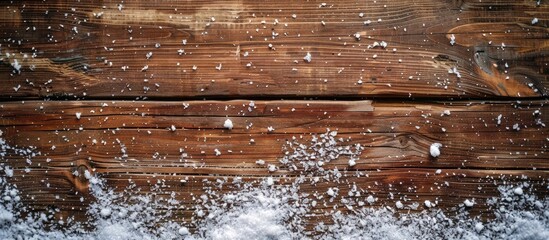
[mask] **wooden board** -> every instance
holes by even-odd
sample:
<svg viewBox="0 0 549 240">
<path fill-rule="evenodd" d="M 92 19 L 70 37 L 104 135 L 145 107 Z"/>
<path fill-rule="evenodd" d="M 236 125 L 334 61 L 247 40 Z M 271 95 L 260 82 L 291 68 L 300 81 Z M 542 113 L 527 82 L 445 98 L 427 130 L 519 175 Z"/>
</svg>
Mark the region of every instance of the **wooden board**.
<svg viewBox="0 0 549 240">
<path fill-rule="evenodd" d="M 547 101 L 497 102 L 415 102 L 405 103 L 390 101 L 254 101 L 236 100 L 229 101 L 151 102 L 109 101 L 46 101 L 4 102 L 0 107 L 0 128 L 7 143 L 12 146 L 30 146 L 42 155 L 29 159 L 13 154 L 6 158 L 17 173 L 11 179 L 26 196 L 25 201 L 38 210 L 56 206 L 64 216 L 85 216 L 80 197 L 88 195 L 88 181 L 83 174 L 85 170 L 104 176 L 110 185 L 120 190 L 127 186 L 129 178 L 144 189 L 160 180 L 166 181 L 166 194 L 174 190 L 185 204 L 193 204 L 192 197 L 204 193 L 204 180 L 229 179 L 239 176 L 249 181 L 272 176 L 281 184 L 289 183 L 301 175 L 308 176 L 307 172 L 291 171 L 279 161 L 292 152 L 289 143 L 295 141 L 308 145 L 314 135 L 318 137 L 329 130 L 337 131 L 338 146 L 353 146 L 359 144 L 364 147 L 355 166 L 349 167 L 347 155 L 326 164 L 325 169 L 339 169 L 344 175 L 340 183 L 324 182 L 313 185 L 305 183 L 300 186 L 302 192 L 326 192 L 327 188 L 337 186 L 344 195 L 354 183 L 380 199 L 375 205 L 391 205 L 398 199 L 408 198 L 409 202 L 429 200 L 438 201 L 441 208 L 449 210 L 467 199 L 476 198 L 480 204 L 472 213 L 488 212 L 482 206 L 483 199 L 498 195 L 497 184 L 518 182 L 528 179 L 532 184 L 545 182 L 549 178 L 548 128 L 541 125 L 549 120 Z M 429 146 L 436 142 L 443 144 L 441 157 L 434 158 L 429 155 Z M 266 166 L 255 164 L 259 158 L 280 168 L 275 172 L 269 172 Z M 232 119 L 235 128 L 230 130 L 223 127 L 225 119 Z M 336 203 L 326 200 L 326 205 L 316 210 L 329 209 Z M 547 188 L 539 188 L 534 192 L 541 195 L 547 194 Z M 182 216 L 190 220 L 192 208 Z M 321 214 L 310 221 L 326 218 Z M 85 202 L 94 200 L 86 197 Z"/>
<path fill-rule="evenodd" d="M 393 97 L 412 98 L 459 98 L 538 97 L 548 94 L 548 31 L 549 7 L 531 0 L 481 1 L 422 0 L 407 4 L 397 1 L 340 1 L 323 4 L 319 1 L 127 1 L 90 1 L 83 3 L 60 1 L 35 2 L 0 2 L 0 36 L 1 40 L 0 99 L 172 99 L 297 98 L 310 97 L 331 98 Z M 308 52 L 311 56 L 311 62 L 303 61 Z M 375 42 L 386 43 L 386 47 L 375 46 Z M 459 74 L 448 73 L 455 68 Z"/>
</svg>

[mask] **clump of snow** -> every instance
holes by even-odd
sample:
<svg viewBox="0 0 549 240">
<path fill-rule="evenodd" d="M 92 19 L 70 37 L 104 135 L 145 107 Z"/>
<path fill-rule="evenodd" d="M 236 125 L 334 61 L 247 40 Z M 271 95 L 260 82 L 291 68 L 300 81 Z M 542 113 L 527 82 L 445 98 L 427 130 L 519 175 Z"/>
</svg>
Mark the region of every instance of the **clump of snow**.
<svg viewBox="0 0 549 240">
<path fill-rule="evenodd" d="M 12 67 L 19 73 L 21 72 L 22 65 L 19 63 L 17 59 L 14 59 L 13 63 L 12 61 L 11 63 Z"/>
<path fill-rule="evenodd" d="M 311 56 L 310 52 L 306 52 L 308 53 L 303 57 L 305 58 L 303 58 L 305 62 L 309 62 L 308 63 L 312 61 L 312 54 Z"/>
<path fill-rule="evenodd" d="M 519 195 L 523 195 L 523 191 L 522 187 L 518 187 L 513 190 L 514 194 Z"/>
<path fill-rule="evenodd" d="M 9 166 L 5 166 L 4 169 L 4 171 L 7 177 L 13 177 L 14 172 L 13 169 L 12 170 Z"/>
<path fill-rule="evenodd" d="M 223 125 L 224 128 L 229 129 L 229 130 L 233 128 L 233 123 L 230 119 L 226 119 Z"/>
<path fill-rule="evenodd" d="M 76 112 L 75 114 L 77 119 L 79 120 L 81 117 L 81 112 Z"/>
<path fill-rule="evenodd" d="M 265 161 L 261 159 L 257 160 L 255 163 L 258 165 L 264 165 L 265 163 Z"/>
<path fill-rule="evenodd" d="M 433 143 L 432 145 L 431 143 L 430 150 L 430 154 L 431 156 L 436 158 L 440 156 L 441 152 L 440 151 L 440 147 L 442 147 L 442 144 L 440 143 Z"/>
<path fill-rule="evenodd" d="M 468 199 L 467 198 L 464 202 L 464 204 L 466 207 L 470 207 L 469 208 L 474 206 L 474 201 L 472 201 Z"/>
<path fill-rule="evenodd" d="M 187 227 L 181 227 L 178 231 L 179 234 L 185 236 L 190 234 L 190 233 Z"/>
</svg>

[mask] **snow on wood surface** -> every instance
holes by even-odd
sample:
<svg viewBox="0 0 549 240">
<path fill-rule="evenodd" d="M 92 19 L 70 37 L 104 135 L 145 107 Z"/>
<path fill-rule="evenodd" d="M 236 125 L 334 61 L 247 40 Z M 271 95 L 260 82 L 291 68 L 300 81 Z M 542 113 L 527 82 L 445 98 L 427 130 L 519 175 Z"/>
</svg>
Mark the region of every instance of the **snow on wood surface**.
<svg viewBox="0 0 549 240">
<path fill-rule="evenodd" d="M 547 97 L 548 91 L 546 54 L 548 6 L 540 1 L 448 1 L 420 0 L 408 5 L 398 1 L 357 1 L 313 2 L 279 1 L 133 1 L 116 2 L 104 1 L 89 3 L 0 1 L 0 238 L 73 239 L 298 239 L 310 237 L 332 239 L 548 239 L 549 170 Z"/>
<path fill-rule="evenodd" d="M 49 102 L 3 102 L 0 126 L 5 142 L 13 146 L 32 146 L 33 151 L 42 153 L 30 159 L 7 153 L 7 171 L 13 171 L 12 183 L 16 183 L 20 191 L 33 198 L 29 203 L 35 209 L 44 209 L 48 206 L 59 208 L 62 216 L 82 216 L 86 210 L 81 201 L 90 203 L 89 188 L 90 175 L 101 176 L 120 190 L 127 186 L 129 179 L 146 192 L 151 184 L 165 183 L 165 193 L 176 192 L 178 200 L 188 205 L 205 192 L 204 182 L 265 181 L 268 186 L 281 186 L 305 180 L 300 189 L 305 194 L 328 194 L 315 205 L 318 210 L 347 209 L 339 200 L 328 201 L 360 192 L 368 206 L 396 206 L 400 209 L 422 210 L 427 200 L 429 208 L 449 209 L 464 203 L 476 214 L 486 212 L 486 200 L 499 194 L 497 187 L 504 183 L 510 184 L 525 181 L 542 184 L 547 180 L 549 166 L 547 148 L 549 132 L 539 123 L 548 122 L 546 101 L 405 103 L 382 101 L 325 102 L 319 101 L 254 101 L 252 109 L 249 101 L 136 102 L 123 101 Z M 433 142 L 442 143 L 440 156 L 433 158 L 430 149 Z M 326 221 L 325 216 L 307 218 L 313 222 Z M 190 222 L 193 211 L 183 212 L 183 218 Z M 234 125 L 231 130 L 224 126 L 228 118 Z M 546 194 L 547 188 L 536 189 L 536 194 Z M 512 128 L 514 124 L 522 126 L 520 132 Z M 414 208 L 404 207 L 413 203 L 421 203 Z M 445 110 L 452 111 L 451 115 L 440 115 Z M 75 113 L 81 113 L 80 119 L 75 118 Z M 270 125 L 277 130 L 268 131 Z M 233 188 L 229 186 L 219 194 Z"/>
</svg>

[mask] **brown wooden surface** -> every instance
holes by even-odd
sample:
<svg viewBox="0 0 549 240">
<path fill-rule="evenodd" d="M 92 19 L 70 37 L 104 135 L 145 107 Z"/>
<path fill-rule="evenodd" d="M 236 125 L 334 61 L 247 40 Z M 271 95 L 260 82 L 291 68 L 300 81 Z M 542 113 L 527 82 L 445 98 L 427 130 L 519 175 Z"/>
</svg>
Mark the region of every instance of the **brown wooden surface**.
<svg viewBox="0 0 549 240">
<path fill-rule="evenodd" d="M 61 1 L 0 3 L 0 33 L 2 54 L 0 96 L 5 99 L 67 98 L 112 99 L 145 97 L 154 99 L 201 98 L 303 97 L 307 96 L 334 97 L 526 97 L 546 96 L 548 92 L 548 29 L 549 7 L 545 4 L 536 7 L 536 1 L 458 1 L 418 0 L 404 4 L 399 1 L 338 1 L 321 7 L 322 1 L 127 1 L 118 9 L 119 1 L 92 1 L 81 3 Z M 10 66 L 16 58 L 22 66 L 20 74 Z M 367 48 L 377 42 L 387 42 L 387 48 Z M 454 67 L 459 71 L 461 78 L 447 72 Z M 307 64 L 303 59 L 309 51 L 313 60 Z M 455 46 L 450 44 L 452 34 L 456 40 Z M 359 41 L 354 36 L 356 32 L 362 34 Z M 533 18 L 539 18 L 539 23 L 532 25 Z M 178 55 L 178 49 L 184 50 L 184 54 Z M 150 52 L 154 53 L 149 59 L 145 56 Z"/>
</svg>

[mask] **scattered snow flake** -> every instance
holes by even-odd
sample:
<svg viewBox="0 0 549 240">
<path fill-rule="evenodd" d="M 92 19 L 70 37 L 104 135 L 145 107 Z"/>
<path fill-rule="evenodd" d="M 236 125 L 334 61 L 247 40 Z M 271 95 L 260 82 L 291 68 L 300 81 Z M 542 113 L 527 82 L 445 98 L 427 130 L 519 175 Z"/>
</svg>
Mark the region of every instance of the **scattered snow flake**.
<svg viewBox="0 0 549 240">
<path fill-rule="evenodd" d="M 538 18 L 533 18 L 531 22 L 532 25 L 534 25 L 538 23 L 539 22 Z"/>
<path fill-rule="evenodd" d="M 447 109 L 443 111 L 441 115 L 442 116 L 447 116 L 451 115 L 451 111 Z"/>
<path fill-rule="evenodd" d="M 267 129 L 267 130 L 269 133 L 275 131 L 275 128 L 271 126 L 270 125 Z"/>
<path fill-rule="evenodd" d="M 261 159 L 257 160 L 255 163 L 258 165 L 264 165 L 265 163 L 265 161 Z"/>
<path fill-rule="evenodd" d="M 512 129 L 516 131 L 520 131 L 521 128 L 520 127 L 518 123 L 515 123 L 512 127 Z"/>
<path fill-rule="evenodd" d="M 348 164 L 351 168 L 352 167 L 356 165 L 356 163 L 355 159 L 349 159 Z"/>
<path fill-rule="evenodd" d="M 303 59 L 305 59 L 303 60 L 309 63 L 310 61 L 311 63 L 312 57 L 311 55 L 310 52 L 307 52 L 307 53 Z"/>
<path fill-rule="evenodd" d="M 373 204 L 376 200 L 372 195 L 369 195 L 366 199 L 366 200 L 369 204 Z"/>
<path fill-rule="evenodd" d="M 233 128 L 233 123 L 230 119 L 226 119 L 223 126 L 225 127 L 223 128 L 229 129 L 229 130 Z"/>
<path fill-rule="evenodd" d="M 436 175 L 437 173 L 437 175 L 442 173 L 442 170 L 441 169 L 437 169 L 435 172 Z"/>
<path fill-rule="evenodd" d="M 470 207 L 469 208 L 474 206 L 474 200 L 471 200 L 467 199 L 464 201 L 464 204 L 466 207 Z"/>
<path fill-rule="evenodd" d="M 216 156 L 220 156 L 221 154 L 220 150 L 218 150 L 217 148 L 215 149 L 214 150 Z"/>
<path fill-rule="evenodd" d="M 357 41 L 360 41 L 361 37 L 361 34 L 358 32 L 357 32 L 354 34 L 353 35 Z"/>
<path fill-rule="evenodd" d="M 330 187 L 329 189 L 328 187 L 327 193 L 326 191 L 327 195 L 328 195 L 332 197 L 338 196 L 337 195 L 336 189 L 335 191 L 334 188 Z"/>
<path fill-rule="evenodd" d="M 22 65 L 20 64 L 19 63 L 17 59 L 14 59 L 13 63 L 12 61 L 11 63 L 12 67 L 19 73 L 21 72 Z"/>
<path fill-rule="evenodd" d="M 434 204 L 432 203 L 430 202 L 432 201 L 426 200 L 424 202 L 425 207 L 429 208 L 434 207 Z"/>
<path fill-rule="evenodd" d="M 455 45 L 456 41 L 455 42 L 456 39 L 454 34 L 453 33 L 450 37 L 450 43 L 452 46 Z"/>
<path fill-rule="evenodd" d="M 430 154 L 431 156 L 436 158 L 436 157 L 440 156 L 440 147 L 442 147 L 442 144 L 440 143 L 433 143 L 432 145 L 431 143 L 430 150 Z"/>
<path fill-rule="evenodd" d="M 277 171 L 277 167 L 276 166 L 272 164 L 268 164 L 268 168 L 267 166 L 269 172 L 273 172 Z"/>
<path fill-rule="evenodd" d="M 389 45 L 384 41 L 383 40 L 380 44 L 380 46 L 383 48 L 385 48 Z"/>
<path fill-rule="evenodd" d="M 75 114 L 77 119 L 79 120 L 81 117 L 81 112 L 76 112 Z"/>
</svg>

